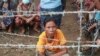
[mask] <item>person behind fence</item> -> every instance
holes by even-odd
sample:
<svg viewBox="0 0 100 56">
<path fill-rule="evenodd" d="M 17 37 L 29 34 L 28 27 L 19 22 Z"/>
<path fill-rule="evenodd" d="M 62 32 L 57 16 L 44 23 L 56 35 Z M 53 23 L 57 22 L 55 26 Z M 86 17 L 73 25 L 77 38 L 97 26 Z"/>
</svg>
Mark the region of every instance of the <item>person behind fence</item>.
<svg viewBox="0 0 100 56">
<path fill-rule="evenodd" d="M 20 29 L 20 34 L 24 34 L 25 32 L 25 28 L 23 28 L 27 25 L 29 28 L 31 25 L 32 29 L 33 30 L 34 30 L 38 32 L 39 32 L 38 28 L 40 20 L 39 21 L 39 16 L 37 15 L 33 15 L 31 14 L 35 12 L 33 12 L 34 10 L 33 6 L 34 8 L 34 6 L 31 2 L 30 0 L 22 0 L 22 2 L 20 2 L 17 8 L 17 12 L 18 11 L 20 12 L 16 14 L 18 14 L 18 17 L 17 15 L 15 21 L 16 27 L 17 25 Z M 34 29 L 33 27 L 34 24 Z M 24 12 L 23 13 L 23 11 L 24 11 Z M 22 15 L 23 15 L 23 16 L 22 17 Z"/>
<path fill-rule="evenodd" d="M 41 33 L 39 37 L 39 39 L 37 43 L 37 51 L 39 56 L 61 56 L 66 55 L 64 56 L 68 55 L 67 52 L 68 54 L 68 49 L 67 48 L 63 48 L 60 46 L 66 46 L 66 40 L 61 30 L 57 28 L 57 25 L 54 19 L 46 19 L 44 23 L 44 32 Z M 56 48 L 58 47 L 53 48 L 52 46 L 59 46 L 62 48 Z M 48 47 L 49 47 L 49 48 L 48 49 Z M 51 47 L 51 48 L 50 49 L 50 47 Z"/>
<path fill-rule="evenodd" d="M 100 12 L 96 12 L 95 15 L 94 19 L 97 21 L 91 25 L 88 29 L 88 31 L 90 31 L 99 26 L 100 28 L 99 24 L 100 25 L 99 21 L 100 23 Z M 100 3 L 100 0 L 92 0 L 95 2 L 90 6 L 89 10 L 96 9 L 96 11 L 100 11 L 100 5 L 99 7 Z M 100 44 L 100 37 L 98 37 L 97 40 L 97 44 Z"/>
<path fill-rule="evenodd" d="M 63 7 L 65 6 L 62 5 L 63 1 L 59 0 L 40 0 L 40 5 L 39 3 L 40 7 L 40 13 L 53 12 L 62 12 L 64 8 Z M 45 19 L 46 20 L 48 18 L 52 18 L 56 20 L 57 27 L 60 28 L 62 15 L 60 14 L 56 15 L 58 14 L 54 15 L 42 15 L 40 16 L 41 22 L 41 33 L 44 29 L 43 24 Z"/>
<path fill-rule="evenodd" d="M 16 10 L 15 9 L 13 2 L 10 0 L 3 0 L 2 7 L 2 13 L 4 17 L 3 16 L 3 21 L 1 23 L 1 28 L 3 29 L 7 29 L 8 32 L 12 32 L 13 29 L 14 17 L 10 17 L 13 16 L 14 14 L 12 11 Z M 8 15 L 9 17 L 7 17 Z"/>
</svg>

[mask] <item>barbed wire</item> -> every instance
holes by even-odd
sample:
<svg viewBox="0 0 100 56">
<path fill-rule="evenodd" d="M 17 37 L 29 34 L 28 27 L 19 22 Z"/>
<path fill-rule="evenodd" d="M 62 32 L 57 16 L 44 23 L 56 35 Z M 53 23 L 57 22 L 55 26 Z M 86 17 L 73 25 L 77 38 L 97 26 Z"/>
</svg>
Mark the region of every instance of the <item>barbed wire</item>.
<svg viewBox="0 0 100 56">
<path fill-rule="evenodd" d="M 44 48 L 42 47 L 47 48 L 77 48 L 79 46 L 77 45 L 67 45 L 59 46 L 61 45 L 53 46 L 41 45 L 29 44 L 31 45 L 19 44 L 10 44 L 6 43 L 8 44 L 0 44 L 0 48 L 38 48 L 36 47 L 40 48 Z M 81 45 L 81 47 L 94 47 L 99 48 L 100 46 L 100 45 L 96 45 L 84 44 L 86 45 Z"/>
<path fill-rule="evenodd" d="M 37 13 L 27 14 L 23 15 L 25 14 L 19 15 L 12 15 L 8 16 L 10 15 L 4 16 L 0 15 L 0 18 L 7 17 L 12 17 L 19 16 L 23 16 L 27 15 L 28 16 L 41 15 L 52 15 L 50 16 L 55 15 L 63 14 L 62 15 L 64 16 L 66 14 L 73 13 L 77 14 L 75 13 L 91 13 L 100 12 L 100 11 L 94 11 L 96 10 L 92 11 L 68 11 L 56 12 L 48 12 L 44 11 L 42 12 L 41 10 L 41 13 Z M 13 12 L 37 12 L 35 11 L 10 11 Z M 4 10 L 4 12 L 5 12 L 5 11 Z"/>
<path fill-rule="evenodd" d="M 85 11 L 79 10 L 81 11 L 70 11 L 56 12 L 49 12 L 35 13 L 38 11 L 9 11 L 14 13 L 25 12 L 30 12 L 28 13 L 34 12 L 34 15 L 33 13 L 31 14 L 25 14 L 29 16 L 32 15 L 30 16 L 39 15 L 52 15 L 50 16 L 54 15 L 61 14 L 64 16 L 66 14 L 73 13 L 77 14 L 78 13 L 83 14 L 81 13 L 91 13 L 100 12 L 100 11 Z M 74 43 L 72 42 L 76 43 L 80 43 L 77 45 L 63 46 L 50 46 L 51 49 L 52 47 L 59 48 L 79 48 L 78 52 L 79 51 L 80 53 L 80 47 L 98 47 L 96 48 L 100 47 L 100 45 L 92 45 L 94 44 L 90 45 L 89 44 L 87 45 L 81 45 L 81 43 L 96 43 L 96 41 L 80 41 L 81 39 L 80 40 L 81 36 L 81 28 L 80 31 L 80 36 L 78 40 L 79 41 L 66 41 L 69 42 Z M 36 45 L 32 45 L 34 44 L 30 45 L 18 44 L 0 44 L 0 48 L 12 48 L 10 47 L 14 48 L 12 47 L 19 48 L 36 48 Z M 19 36 L 28 37 L 37 38 L 38 40 L 38 36 L 22 35 L 21 35 L 14 33 L 9 33 L 3 32 L 1 33 L 0 31 L 0 34 L 6 34 L 14 36 Z M 0 18 L 6 17 L 10 17 L 21 16 L 26 16 L 23 14 L 21 15 L 13 15 L 7 16 L 9 15 L 5 16 L 0 15 Z M 83 0 L 80 0 L 80 1 L 81 4 L 79 5 L 81 5 L 81 9 L 82 8 L 84 7 L 82 6 L 81 3 L 82 5 Z M 80 23 L 81 21 L 81 19 L 82 15 L 80 17 Z M 7 12 L 5 11 L 0 11 L 3 12 Z M 81 23 L 80 24 L 80 29 L 81 27 Z M 78 55 L 79 56 L 80 56 L 79 52 Z M 3 37 L 4 37 L 4 36 L 3 35 Z"/>
<path fill-rule="evenodd" d="M 5 34 L 13 36 L 23 37 L 30 38 L 34 38 L 39 39 L 39 36 L 33 36 L 22 34 L 24 35 L 21 34 L 13 33 L 1 32 L 0 33 L 3 37 L 7 38 L 7 37 L 3 35 Z M 89 44 L 93 43 L 96 43 L 96 41 L 81 41 L 81 43 L 91 43 Z M 68 40 L 65 42 L 70 43 L 78 43 L 77 39 L 76 41 L 68 41 Z M 56 39 L 55 39 L 51 39 L 49 40 L 60 41 Z M 43 39 L 47 39 L 49 38 L 45 38 Z M 13 41 L 13 40 L 12 39 L 12 41 Z"/>
<path fill-rule="evenodd" d="M 34 16 L 34 15 L 51 15 L 52 16 L 52 15 L 58 15 L 58 14 L 62 14 L 64 16 L 65 14 L 74 13 L 76 14 L 76 13 L 79 13 L 82 14 L 82 13 L 96 13 L 96 12 L 100 12 L 100 11 L 63 11 L 63 12 L 42 12 L 43 13 L 27 14 L 27 16 Z M 15 47 L 19 47 L 20 48 L 20 47 L 24 47 L 25 48 L 26 47 L 26 48 L 32 48 L 36 46 L 32 45 L 29 46 L 29 45 L 27 45 L 25 46 L 25 45 L 11 45 L 11 44 L 1 44 L 1 46 L 6 48 L 6 47 L 11 47 L 11 46 L 14 47 L 15 46 Z M 77 47 L 79 50 L 82 45 L 80 45 L 80 47 L 79 47 L 79 44 L 82 44 L 78 42 L 81 42 L 80 40 L 79 41 L 66 41 L 70 43 L 79 43 L 77 46 L 67 46 L 68 49 L 69 47 Z M 4 31 L 3 34 L 16 35 L 16 36 L 24 36 L 24 37 L 35 37 L 35 38 L 39 38 L 37 36 L 29 36 L 29 35 L 19 35 L 19 34 L 5 33 Z M 11 15 L 11 16 L 2 16 L 1 14 L 0 17 L 3 18 L 3 17 L 15 17 L 15 16 L 25 16 L 23 13 L 22 15 Z M 87 47 L 88 46 L 88 47 L 99 47 L 97 45 L 89 45 L 89 46 L 88 45 L 84 45 L 84 47 Z M 87 41 L 87 43 L 93 43 L 94 41 Z M 26 11 L 26 12 L 33 12 L 33 11 Z M 13 11 L 13 12 L 17 12 L 17 11 Z M 25 11 L 21 11 L 21 12 L 25 12 Z M 85 41 L 84 41 L 85 44 Z M 60 46 L 63 47 L 63 46 Z M 81 19 L 81 17 L 80 18 Z M 82 16 L 82 15 L 81 15 Z M 57 41 L 57 40 L 56 41 Z M 83 41 L 82 41 L 83 42 Z M 96 42 L 96 41 L 95 41 Z M 66 46 L 65 46 L 66 47 Z M 80 52 L 80 51 L 79 52 Z"/>
<path fill-rule="evenodd" d="M 100 12 L 100 10 L 87 11 L 83 10 L 71 11 L 67 11 L 63 10 L 65 11 L 51 11 L 53 13 L 54 12 L 55 13 L 56 12 L 56 14 L 60 12 L 61 13 L 63 14 L 63 12 L 66 13 L 81 13 L 79 12 L 85 13 L 89 13 Z M 32 13 L 48 13 L 48 11 L 9 11 L 7 12 L 18 13 L 25 13 L 23 12 Z M 6 12 L 8 11 L 4 11 L 0 10 L 0 12 Z"/>
</svg>

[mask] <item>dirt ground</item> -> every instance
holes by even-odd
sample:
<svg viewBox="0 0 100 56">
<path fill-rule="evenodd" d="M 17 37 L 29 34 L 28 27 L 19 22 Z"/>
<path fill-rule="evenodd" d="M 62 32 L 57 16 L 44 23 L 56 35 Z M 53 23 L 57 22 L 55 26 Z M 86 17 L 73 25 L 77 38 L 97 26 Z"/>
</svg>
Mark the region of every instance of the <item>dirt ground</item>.
<svg viewBox="0 0 100 56">
<path fill-rule="evenodd" d="M 76 14 L 67 14 L 63 16 L 62 20 L 61 29 L 63 32 L 65 36 L 68 41 L 71 40 L 69 41 L 77 40 L 77 37 L 79 37 L 79 30 L 80 30 L 79 26 L 80 28 L 78 20 L 76 19 L 78 19 Z M 36 43 L 38 39 L 37 39 L 33 37 L 24 37 L 14 36 L 6 34 L 2 34 L 1 36 L 0 34 L 0 44 L 10 43 L 11 44 L 36 44 Z M 33 49 L 21 48 L 0 48 L 0 56 L 35 56 L 36 52 L 35 53 L 35 49 L 31 48 Z M 67 0 L 66 3 L 67 1 L 66 7 L 66 11 L 72 11 L 76 9 L 74 7 L 71 3 L 71 1 L 73 0 Z M 69 49 L 70 56 L 78 56 L 76 54 L 77 50 L 73 48 L 71 49 Z M 35 1 L 37 6 L 38 1 L 36 0 Z M 67 44 L 71 45 L 74 43 L 69 43 Z"/>
</svg>

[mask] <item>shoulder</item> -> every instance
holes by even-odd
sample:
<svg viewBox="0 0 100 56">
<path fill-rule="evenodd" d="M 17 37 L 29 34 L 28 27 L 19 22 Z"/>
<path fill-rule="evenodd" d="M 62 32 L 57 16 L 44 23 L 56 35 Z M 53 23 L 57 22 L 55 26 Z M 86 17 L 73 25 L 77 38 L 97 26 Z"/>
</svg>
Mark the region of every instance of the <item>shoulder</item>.
<svg viewBox="0 0 100 56">
<path fill-rule="evenodd" d="M 39 35 L 39 38 L 43 38 L 47 36 L 46 35 L 45 31 L 43 32 Z"/>
<path fill-rule="evenodd" d="M 64 36 L 63 32 L 59 29 L 57 29 L 56 32 L 56 36 L 60 38 L 63 37 L 64 37 Z"/>
<path fill-rule="evenodd" d="M 63 32 L 59 29 L 57 29 L 56 31 L 57 33 L 61 33 Z"/>
</svg>

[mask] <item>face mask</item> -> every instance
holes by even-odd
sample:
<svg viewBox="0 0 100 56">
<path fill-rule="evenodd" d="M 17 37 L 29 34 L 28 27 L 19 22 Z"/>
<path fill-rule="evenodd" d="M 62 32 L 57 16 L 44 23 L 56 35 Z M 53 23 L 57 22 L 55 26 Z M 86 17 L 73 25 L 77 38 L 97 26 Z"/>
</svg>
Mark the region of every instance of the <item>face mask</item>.
<svg viewBox="0 0 100 56">
<path fill-rule="evenodd" d="M 7 2 L 7 0 L 3 0 L 3 2 Z"/>
</svg>

